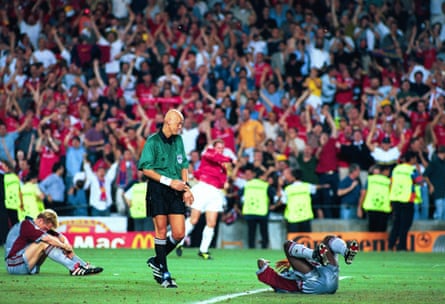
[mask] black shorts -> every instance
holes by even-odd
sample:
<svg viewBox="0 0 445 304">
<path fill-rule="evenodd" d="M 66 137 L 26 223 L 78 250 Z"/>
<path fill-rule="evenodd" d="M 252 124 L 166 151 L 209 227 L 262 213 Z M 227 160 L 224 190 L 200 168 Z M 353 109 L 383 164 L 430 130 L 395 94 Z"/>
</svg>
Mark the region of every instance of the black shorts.
<svg viewBox="0 0 445 304">
<path fill-rule="evenodd" d="M 147 216 L 154 217 L 158 215 L 179 214 L 185 215 L 186 208 L 183 199 L 183 191 L 177 191 L 165 185 L 159 183 L 149 179 L 147 186 L 146 204 L 147 206 Z"/>
</svg>

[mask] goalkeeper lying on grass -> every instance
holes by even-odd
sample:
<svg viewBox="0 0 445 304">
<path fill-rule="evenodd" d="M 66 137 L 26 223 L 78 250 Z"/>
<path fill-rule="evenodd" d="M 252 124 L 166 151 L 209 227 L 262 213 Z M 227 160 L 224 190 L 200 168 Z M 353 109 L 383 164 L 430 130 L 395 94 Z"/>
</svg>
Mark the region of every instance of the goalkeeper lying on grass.
<svg viewBox="0 0 445 304">
<path fill-rule="evenodd" d="M 352 241 L 347 243 L 340 238 L 335 236 L 326 236 L 323 241 L 314 249 L 309 248 L 293 241 L 287 241 L 284 245 L 284 251 L 287 258 L 276 263 L 277 271 L 273 270 L 269 265 L 268 261 L 264 259 L 257 260 L 259 270 L 257 272 L 257 276 L 260 281 L 272 287 L 277 292 L 303 293 L 312 294 L 334 294 L 338 288 L 339 272 L 339 266 L 337 262 L 337 254 L 342 255 L 345 259 L 346 264 L 351 264 L 359 249 L 357 241 Z"/>
<path fill-rule="evenodd" d="M 98 267 L 93 267 L 75 255 L 72 247 L 64 236 L 52 229 L 58 228 L 58 217 L 55 211 L 47 209 L 38 214 L 36 219 L 27 218 L 19 223 L 15 224 L 9 231 L 6 242 L 6 252 L 5 259 L 8 273 L 13 274 L 35 274 L 39 273 L 40 267 L 48 257 L 52 260 L 66 267 L 71 275 L 76 276 L 80 276 L 94 274 L 102 272 L 104 268 Z"/>
</svg>

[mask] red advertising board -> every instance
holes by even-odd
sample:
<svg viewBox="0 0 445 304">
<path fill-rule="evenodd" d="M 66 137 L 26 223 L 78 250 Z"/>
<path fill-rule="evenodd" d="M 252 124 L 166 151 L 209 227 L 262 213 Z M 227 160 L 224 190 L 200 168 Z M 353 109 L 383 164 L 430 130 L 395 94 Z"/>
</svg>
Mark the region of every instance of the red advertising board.
<svg viewBox="0 0 445 304">
<path fill-rule="evenodd" d="M 106 232 L 104 233 L 63 233 L 68 239 L 74 248 L 143 248 L 154 248 L 154 232 L 132 232 L 120 233 Z"/>
<path fill-rule="evenodd" d="M 293 239 L 312 248 L 323 240 L 326 235 L 333 234 L 340 236 L 345 240 L 350 240 L 354 239 L 359 242 L 361 251 L 384 251 L 388 250 L 388 233 L 356 232 L 314 232 L 310 233 L 288 233 L 288 239 Z M 419 252 L 445 252 L 445 231 L 413 231 L 408 233 L 407 245 L 408 251 Z"/>
<path fill-rule="evenodd" d="M 68 232 L 64 234 L 75 248 L 154 248 L 154 232 L 134 232 L 118 233 L 114 232 L 94 233 L 78 233 Z M 388 250 L 388 233 L 356 232 L 314 232 L 312 233 L 294 233 L 288 234 L 288 239 L 294 239 L 312 248 L 322 241 L 325 236 L 329 234 L 334 234 L 340 236 L 345 240 L 350 240 L 355 239 L 359 242 L 361 251 L 384 251 Z M 408 250 L 415 252 L 445 252 L 445 231 L 414 231 L 409 233 L 408 238 Z"/>
</svg>

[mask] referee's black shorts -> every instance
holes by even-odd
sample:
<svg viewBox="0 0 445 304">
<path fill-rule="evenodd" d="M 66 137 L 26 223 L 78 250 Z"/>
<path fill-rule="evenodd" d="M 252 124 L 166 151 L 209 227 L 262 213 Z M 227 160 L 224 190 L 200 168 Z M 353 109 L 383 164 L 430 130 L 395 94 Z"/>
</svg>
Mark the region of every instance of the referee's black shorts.
<svg viewBox="0 0 445 304">
<path fill-rule="evenodd" d="M 175 190 L 169 187 L 158 182 L 152 180 L 148 180 L 147 189 L 146 200 L 147 212 L 147 216 L 152 217 L 159 215 L 177 214 L 181 214 L 185 215 L 186 209 L 185 204 L 183 201 L 183 192 Z"/>
</svg>

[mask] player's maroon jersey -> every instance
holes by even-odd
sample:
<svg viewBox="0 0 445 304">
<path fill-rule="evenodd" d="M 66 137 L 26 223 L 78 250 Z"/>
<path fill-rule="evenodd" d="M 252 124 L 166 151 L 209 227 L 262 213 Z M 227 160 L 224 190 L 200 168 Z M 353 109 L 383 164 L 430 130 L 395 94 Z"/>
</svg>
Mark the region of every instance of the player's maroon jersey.
<svg viewBox="0 0 445 304">
<path fill-rule="evenodd" d="M 30 219 L 27 219 L 17 224 L 11 228 L 10 236 L 14 238 L 11 248 L 7 254 L 7 258 L 14 257 L 18 251 L 24 248 L 28 245 L 37 241 L 44 235 L 47 233 L 42 230 Z M 15 236 L 14 235 L 14 230 L 16 231 Z"/>
</svg>

